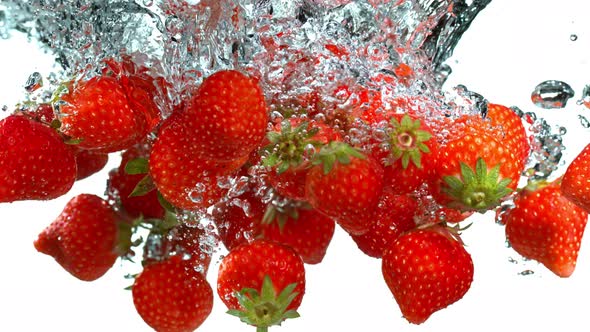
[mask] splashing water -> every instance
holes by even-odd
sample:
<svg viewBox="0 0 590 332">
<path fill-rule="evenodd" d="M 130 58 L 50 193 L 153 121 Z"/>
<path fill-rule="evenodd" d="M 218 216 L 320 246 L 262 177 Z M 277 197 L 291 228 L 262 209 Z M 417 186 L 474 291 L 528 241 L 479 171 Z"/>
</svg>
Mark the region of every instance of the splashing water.
<svg viewBox="0 0 590 332">
<path fill-rule="evenodd" d="M 532 102 L 538 107 L 546 109 L 555 109 L 564 108 L 566 105 L 568 100 L 572 98 L 575 94 L 573 89 L 568 84 L 564 82 L 553 80 L 548 80 L 537 85 L 531 95 Z"/>
</svg>

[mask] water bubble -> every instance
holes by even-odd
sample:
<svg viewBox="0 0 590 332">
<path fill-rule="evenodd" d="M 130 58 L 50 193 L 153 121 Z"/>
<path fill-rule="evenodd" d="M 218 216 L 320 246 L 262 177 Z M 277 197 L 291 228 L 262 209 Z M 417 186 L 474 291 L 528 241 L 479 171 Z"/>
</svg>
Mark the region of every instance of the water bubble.
<svg viewBox="0 0 590 332">
<path fill-rule="evenodd" d="M 531 101 L 537 106 L 546 109 L 555 109 L 564 108 L 566 105 L 568 100 L 574 96 L 574 90 L 565 82 L 554 80 L 548 80 L 537 85 L 531 94 Z"/>
<path fill-rule="evenodd" d="M 578 105 L 583 105 L 587 108 L 590 108 L 590 85 L 585 85 L 585 86 L 582 93 L 582 98 L 579 100 L 577 102 Z"/>
<path fill-rule="evenodd" d="M 149 7 L 153 5 L 153 0 L 143 0 L 143 5 L 147 7 Z"/>
<path fill-rule="evenodd" d="M 578 38 L 579 37 L 575 34 L 571 34 L 570 36 L 570 40 L 572 41 L 576 41 Z"/>
<path fill-rule="evenodd" d="M 3 105 L 1 109 L 3 112 L 9 111 L 7 110 L 9 109 L 7 105 Z"/>
<path fill-rule="evenodd" d="M 526 269 L 528 270 L 524 270 L 518 273 L 518 274 L 522 276 L 526 276 L 533 275 L 535 272 L 532 270 Z"/>
<path fill-rule="evenodd" d="M 37 90 L 43 86 L 43 79 L 40 73 L 38 72 L 33 72 L 28 78 L 26 82 L 24 87 L 27 92 L 31 93 Z"/>
<path fill-rule="evenodd" d="M 585 117 L 582 115 L 578 115 L 578 117 L 582 126 L 585 128 L 590 128 L 590 120 L 589 120 Z"/>
</svg>

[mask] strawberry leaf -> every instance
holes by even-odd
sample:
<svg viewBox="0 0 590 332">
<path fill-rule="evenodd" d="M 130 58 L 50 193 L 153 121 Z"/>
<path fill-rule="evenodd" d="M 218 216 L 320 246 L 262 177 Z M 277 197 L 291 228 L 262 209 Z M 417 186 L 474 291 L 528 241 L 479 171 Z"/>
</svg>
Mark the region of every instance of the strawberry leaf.
<svg viewBox="0 0 590 332">
<path fill-rule="evenodd" d="M 149 170 L 148 159 L 146 158 L 137 158 L 127 162 L 125 166 L 125 171 L 126 173 L 131 175 L 142 174 L 147 174 Z"/>
<path fill-rule="evenodd" d="M 138 182 L 136 186 L 129 196 L 130 197 L 142 196 L 145 195 L 155 189 L 155 185 L 150 175 L 148 174 Z"/>
</svg>

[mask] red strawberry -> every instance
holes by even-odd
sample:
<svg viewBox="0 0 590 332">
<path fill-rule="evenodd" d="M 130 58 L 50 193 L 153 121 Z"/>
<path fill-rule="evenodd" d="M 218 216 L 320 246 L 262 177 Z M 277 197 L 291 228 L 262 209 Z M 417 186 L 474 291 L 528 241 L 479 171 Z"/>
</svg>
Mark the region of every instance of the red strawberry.
<svg viewBox="0 0 590 332">
<path fill-rule="evenodd" d="M 77 170 L 76 180 L 81 180 L 90 176 L 98 172 L 104 168 L 108 161 L 108 155 L 109 154 L 91 150 L 86 150 L 74 148 L 75 152 L 75 158 Z"/>
<path fill-rule="evenodd" d="M 149 326 L 160 332 L 183 332 L 194 331 L 204 322 L 212 311 L 213 303 L 213 291 L 203 274 L 197 271 L 189 264 L 178 256 L 173 256 L 166 260 L 145 266 L 143 270 L 136 278 L 132 288 L 133 303 L 138 313 Z"/>
<path fill-rule="evenodd" d="M 152 190 L 142 195 L 135 196 L 131 196 L 138 183 L 143 180 L 146 174 L 129 174 L 126 170 L 126 165 L 131 161 L 141 158 L 146 158 L 148 155 L 148 147 L 140 144 L 125 151 L 122 155 L 121 163 L 118 168 L 112 170 L 109 174 L 109 179 L 107 193 L 110 199 L 116 203 L 130 218 L 137 218 L 141 215 L 145 218 L 164 218 L 164 209 L 159 202 L 157 190 Z"/>
<path fill-rule="evenodd" d="M 385 152 L 381 151 L 374 151 L 373 154 L 378 160 L 383 160 L 386 166 L 384 167 L 386 180 L 387 185 L 391 186 L 392 190 L 400 194 L 411 192 L 415 190 L 423 184 L 431 181 L 435 173 L 438 144 L 430 129 L 425 123 L 415 116 L 396 114 L 391 116 L 388 124 L 385 129 L 387 136 L 385 143 L 387 147 Z"/>
<path fill-rule="evenodd" d="M 454 135 L 438 152 L 436 172 L 432 194 L 439 203 L 448 207 L 465 211 L 475 211 L 484 212 L 498 205 L 500 201 L 515 189 L 520 178 L 520 161 L 510 148 L 494 134 L 490 130 L 487 123 L 475 116 L 458 120 Z"/>
<path fill-rule="evenodd" d="M 434 312 L 441 310 L 461 299 L 469 289 L 473 278 L 474 269 L 471 257 L 462 244 L 452 237 L 447 230 L 441 227 L 435 226 L 434 228 L 414 230 L 403 235 L 384 252 L 382 260 L 382 273 L 387 284 L 406 319 L 413 324 L 420 324 L 427 320 Z"/>
<path fill-rule="evenodd" d="M 515 206 L 501 217 L 506 225 L 506 236 L 513 249 L 526 258 L 533 259 L 541 263 L 558 276 L 563 277 L 569 277 L 574 271 L 583 233 L 588 219 L 588 213 L 570 201 L 561 194 L 559 180 L 549 184 L 528 185 L 523 191 L 519 192 L 514 201 Z"/>
<path fill-rule="evenodd" d="M 222 260 L 217 280 L 217 290 L 219 297 L 229 309 L 228 313 L 240 317 L 243 322 L 261 328 L 266 328 L 273 325 L 279 325 L 284 319 L 298 317 L 295 311 L 300 305 L 305 291 L 305 274 L 304 265 L 300 257 L 289 247 L 265 240 L 260 239 L 238 247 L 233 250 Z"/>
<path fill-rule="evenodd" d="M 265 155 L 262 164 L 273 169 L 268 173 L 268 181 L 279 194 L 290 199 L 297 200 L 305 200 L 305 178 L 311 164 L 309 158 L 324 145 L 332 141 L 337 141 L 341 140 L 340 135 L 331 128 L 321 123 L 313 121 L 308 123 L 299 118 L 290 118 L 275 126 L 274 130 L 267 133 L 267 144 L 264 149 Z"/>
<path fill-rule="evenodd" d="M 204 159 L 200 157 L 202 151 L 199 150 L 198 135 L 194 129 L 181 121 L 179 116 L 172 114 L 164 123 L 153 146 L 149 161 L 149 172 L 157 188 L 164 198 L 176 207 L 187 209 L 206 208 L 216 203 L 226 191 L 218 186 L 218 177 L 232 174 L 241 167 L 247 159 L 247 155 L 241 160 L 225 162 L 214 161 L 210 159 Z"/>
<path fill-rule="evenodd" d="M 563 177 L 561 185 L 561 193 L 567 198 L 590 213 L 590 144 L 588 144 L 572 162 L 568 167 Z"/>
<path fill-rule="evenodd" d="M 361 234 L 367 231 L 373 221 L 371 215 L 378 205 L 383 187 L 383 170 L 379 163 L 369 156 L 365 156 L 344 143 L 335 141 L 326 146 L 316 155 L 315 164 L 309 171 L 306 178 L 306 199 L 317 210 L 334 219 L 348 232 L 352 234 Z"/>
<path fill-rule="evenodd" d="M 304 263 L 311 264 L 318 264 L 323 260 L 334 233 L 335 229 L 335 222 L 331 219 L 308 207 L 300 207 L 294 206 L 283 208 L 288 211 L 267 214 L 268 221 L 261 226 L 262 237 L 288 246 L 294 249 L 301 257 Z M 268 207 L 276 211 L 278 209 L 270 206 Z"/>
<path fill-rule="evenodd" d="M 193 133 L 194 139 L 194 149 L 199 158 L 221 161 L 228 161 L 244 158 L 253 150 L 259 146 L 265 135 L 268 119 L 267 108 L 262 91 L 256 80 L 234 70 L 221 70 L 206 78 L 186 106 L 184 120 Z"/>
<path fill-rule="evenodd" d="M 108 76 L 97 76 L 84 81 L 78 81 L 70 86 L 70 91 L 61 97 L 63 104 L 59 104 L 58 117 L 62 124 L 61 131 L 75 140 L 80 140 L 78 146 L 85 149 L 99 149 L 103 152 L 111 152 L 126 149 L 143 139 L 149 130 L 144 115 L 137 112 L 130 108 L 128 97 L 116 78 Z"/>
<path fill-rule="evenodd" d="M 515 154 L 519 163 L 517 167 L 522 173 L 530 152 L 530 146 L 522 120 L 512 109 L 501 105 L 489 103 L 487 111 L 487 117 L 490 121 L 491 125 L 499 128 L 496 132 L 500 135 L 500 139 L 504 145 Z"/>
<path fill-rule="evenodd" d="M 43 124 L 34 121 L 25 116 L 17 115 L 11 115 L 0 121 L 0 202 L 11 202 L 21 200 L 50 200 L 61 196 L 69 191 L 76 179 L 76 165 L 74 155 L 70 149 L 55 131 Z"/>
<path fill-rule="evenodd" d="M 56 220 L 45 229 L 34 243 L 35 247 L 38 251 L 51 256 L 68 272 L 80 280 L 91 281 L 99 278 L 111 268 L 119 256 L 126 253 L 130 243 L 130 229 L 128 225 L 119 223 L 116 215 L 107 202 L 97 196 L 89 194 L 81 194 L 71 199 Z"/>
<path fill-rule="evenodd" d="M 352 238 L 360 249 L 369 256 L 377 258 L 381 258 L 385 249 L 399 237 L 403 233 L 410 230 L 416 226 L 413 219 L 417 204 L 416 200 L 409 195 L 399 195 L 389 190 L 384 192 L 376 211 L 372 218 L 374 219 L 366 233 L 359 235 L 352 235 Z"/>
</svg>

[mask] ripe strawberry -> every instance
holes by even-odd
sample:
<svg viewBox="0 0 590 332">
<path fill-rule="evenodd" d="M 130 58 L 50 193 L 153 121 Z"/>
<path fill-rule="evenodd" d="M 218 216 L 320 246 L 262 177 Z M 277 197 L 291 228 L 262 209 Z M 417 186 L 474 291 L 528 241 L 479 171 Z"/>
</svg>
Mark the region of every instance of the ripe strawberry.
<svg viewBox="0 0 590 332">
<path fill-rule="evenodd" d="M 433 184 L 432 194 L 441 205 L 464 211 L 473 211 L 484 212 L 498 205 L 500 201 L 515 189 L 520 178 L 520 160 L 497 136 L 492 133 L 485 122 L 476 117 L 462 118 L 456 124 L 457 128 L 447 143 L 439 149 L 437 159 L 436 174 Z"/>
<path fill-rule="evenodd" d="M 469 289 L 473 278 L 474 269 L 471 257 L 462 244 L 452 237 L 447 229 L 436 226 L 432 228 L 415 230 L 401 236 L 384 252 L 382 260 L 382 271 L 385 281 L 399 306 L 402 313 L 407 320 L 414 324 L 420 324 L 427 320 L 434 312 L 443 309 L 461 299 Z"/>
<path fill-rule="evenodd" d="M 40 252 L 52 256 L 62 267 L 76 278 L 86 281 L 92 281 L 101 277 L 112 267 L 118 257 L 126 253 L 130 245 L 130 226 L 119 222 L 116 215 L 107 202 L 97 196 L 89 194 L 81 194 L 71 199 L 57 218 L 44 230 L 40 234 L 38 238 L 34 243 L 36 249 Z"/>
<path fill-rule="evenodd" d="M 386 161 L 384 167 L 387 186 L 391 186 L 392 190 L 400 194 L 412 192 L 424 183 L 430 182 L 434 176 L 435 172 L 438 143 L 434 137 L 429 127 L 417 117 L 406 114 L 396 114 L 391 116 L 385 132 L 388 133 L 386 142 L 387 148 L 385 154 L 381 151 L 372 153 L 377 159 Z"/>
<path fill-rule="evenodd" d="M 103 152 L 112 152 L 128 148 L 143 139 L 149 130 L 144 115 L 131 109 L 126 92 L 115 77 L 107 76 L 98 76 L 71 84 L 69 92 L 61 97 L 62 104 L 59 105 L 58 118 L 61 122 L 61 132 L 75 140 L 80 140 L 78 147 L 86 149 L 98 149 Z"/>
<path fill-rule="evenodd" d="M 341 227 L 351 234 L 361 234 L 367 231 L 373 221 L 371 217 L 379 202 L 383 188 L 383 170 L 379 163 L 369 156 L 365 156 L 344 143 L 335 141 L 322 148 L 314 160 L 314 165 L 307 174 L 305 191 L 307 200 L 315 209 L 336 220 Z"/>
<path fill-rule="evenodd" d="M 335 229 L 335 222 L 331 219 L 325 216 L 308 206 L 289 206 L 283 209 L 287 211 L 279 212 L 277 208 L 270 206 L 268 207 L 278 212 L 267 213 L 267 221 L 261 225 L 262 238 L 274 241 L 289 246 L 300 255 L 304 263 L 311 264 L 318 264 L 323 260 L 334 233 Z"/>
<path fill-rule="evenodd" d="M 119 167 L 110 171 L 107 192 L 110 200 L 114 201 L 119 209 L 133 219 L 143 216 L 145 218 L 164 218 L 164 209 L 159 202 L 158 197 L 158 191 L 152 190 L 142 195 L 132 196 L 131 195 L 138 184 L 147 174 L 129 174 L 126 170 L 126 166 L 130 161 L 148 157 L 148 147 L 141 144 L 124 151 Z"/>
<path fill-rule="evenodd" d="M 335 131 L 326 125 L 316 121 L 306 122 L 299 118 L 290 118 L 276 125 L 274 130 L 267 133 L 267 143 L 265 141 L 263 165 L 272 168 L 268 175 L 268 181 L 279 194 L 292 200 L 305 200 L 305 178 L 311 164 L 309 158 L 324 145 L 332 141 L 339 141 L 342 137 Z"/>
<path fill-rule="evenodd" d="M 570 201 L 561 194 L 559 179 L 553 183 L 530 185 L 518 193 L 514 201 L 515 206 L 504 214 L 502 219 L 506 224 L 506 236 L 513 249 L 526 258 L 533 259 L 541 263 L 558 276 L 563 277 L 569 277 L 574 271 L 582 237 L 588 218 L 588 213 Z"/>
<path fill-rule="evenodd" d="M 152 149 L 149 161 L 149 172 L 156 187 L 165 199 L 173 205 L 180 208 L 187 209 L 207 208 L 217 202 L 226 191 L 218 186 L 218 177 L 229 175 L 237 171 L 246 160 L 248 156 L 240 160 L 225 162 L 214 161 L 210 159 L 204 159 L 199 156 L 203 152 L 199 150 L 198 135 L 190 126 L 180 121 L 181 117 L 173 115 L 164 122 Z"/>
<path fill-rule="evenodd" d="M 279 325 L 284 319 L 299 317 L 295 310 L 300 306 L 305 290 L 305 274 L 304 265 L 300 257 L 289 247 L 266 240 L 260 239 L 238 247 L 231 251 L 221 262 L 217 282 L 217 290 L 219 297 L 229 309 L 228 313 L 240 317 L 243 322 L 261 328 L 266 328 L 273 325 Z"/>
<path fill-rule="evenodd" d="M 497 133 L 500 135 L 500 139 L 505 146 L 516 155 L 518 161 L 517 168 L 522 172 L 527 161 L 530 151 L 530 146 L 522 120 L 512 109 L 498 104 L 494 104 L 488 103 L 487 117 L 493 127 L 498 127 Z"/>
<path fill-rule="evenodd" d="M 200 159 L 206 159 L 226 162 L 246 157 L 253 150 L 258 147 L 265 135 L 268 119 L 267 108 L 262 91 L 256 80 L 234 70 L 221 70 L 206 78 L 188 103 L 184 113 L 184 120 L 193 133 L 194 139 L 194 149 Z"/>
<path fill-rule="evenodd" d="M 388 190 L 383 193 L 375 214 L 372 216 L 373 220 L 368 231 L 364 234 L 351 236 L 361 251 L 370 257 L 381 258 L 385 249 L 386 249 L 403 233 L 410 230 L 416 226 L 413 219 L 417 204 L 416 200 L 408 194 L 401 195 L 397 194 L 390 190 Z"/>
<path fill-rule="evenodd" d="M 76 180 L 81 180 L 90 176 L 98 172 L 104 168 L 108 161 L 108 154 L 96 151 L 79 149 L 74 146 L 75 154 L 74 153 L 77 169 Z"/>
<path fill-rule="evenodd" d="M 21 200 L 50 200 L 61 196 L 69 191 L 76 179 L 76 165 L 74 155 L 70 149 L 55 131 L 43 124 L 34 121 L 25 116 L 17 115 L 11 115 L 0 121 L 0 202 L 11 202 Z"/>
<path fill-rule="evenodd" d="M 567 198 L 590 213 L 590 144 L 588 144 L 572 162 L 568 167 L 563 177 L 561 185 L 561 193 Z"/>
<path fill-rule="evenodd" d="M 149 326 L 160 332 L 183 332 L 194 331 L 204 322 L 212 311 L 213 303 L 213 291 L 203 274 L 197 271 L 179 256 L 173 256 L 166 260 L 147 265 L 136 278 L 132 288 L 133 303 L 138 313 Z"/>
</svg>

